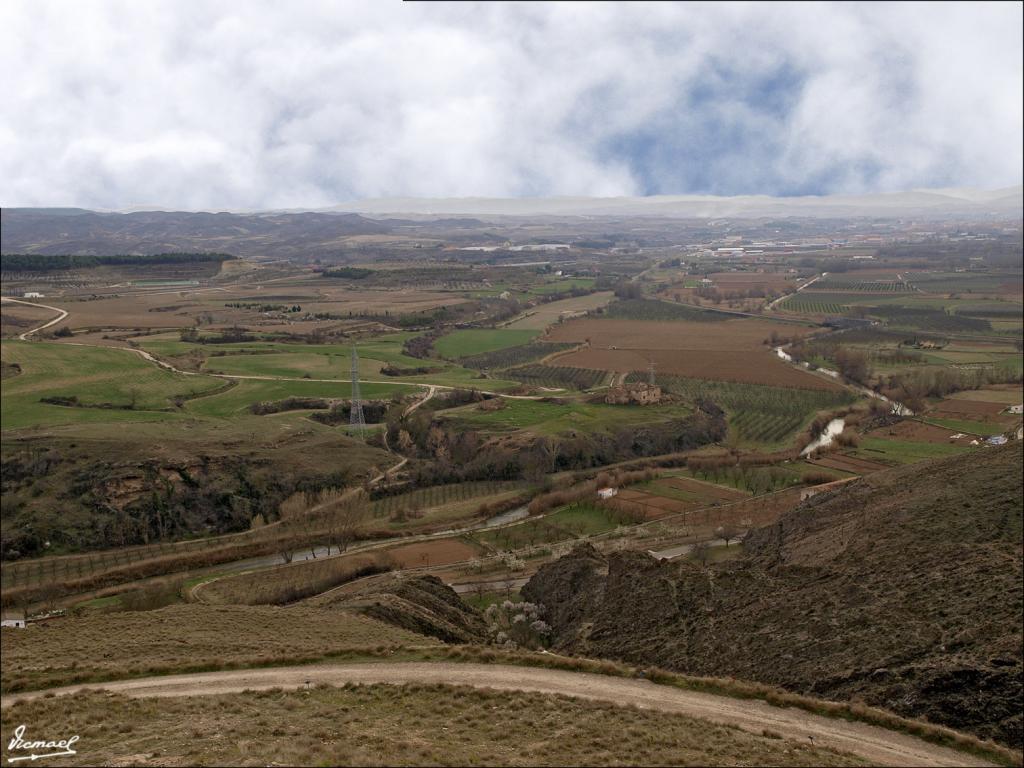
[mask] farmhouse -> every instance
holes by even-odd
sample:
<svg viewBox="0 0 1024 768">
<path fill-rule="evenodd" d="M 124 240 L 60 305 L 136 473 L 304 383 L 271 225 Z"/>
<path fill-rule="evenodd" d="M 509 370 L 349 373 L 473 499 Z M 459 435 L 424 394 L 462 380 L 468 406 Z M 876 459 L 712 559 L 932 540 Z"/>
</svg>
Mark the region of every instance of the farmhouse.
<svg viewBox="0 0 1024 768">
<path fill-rule="evenodd" d="M 0 626 L 5 627 L 20 628 L 24 629 L 26 625 L 25 614 L 23 611 L 9 611 L 5 610 L 2 615 L 2 620 L 0 620 Z"/>
<path fill-rule="evenodd" d="M 1007 408 L 1008 413 L 1017 415 L 1024 414 L 1024 405 L 1019 404 L 1017 405 L 1012 405 Z"/>
<path fill-rule="evenodd" d="M 643 382 L 638 382 L 611 388 L 605 398 L 606 404 L 620 404 L 624 405 L 633 404 L 645 405 L 659 403 L 662 395 L 660 386 Z"/>
<path fill-rule="evenodd" d="M 600 499 L 609 499 L 617 495 L 619 489 L 611 487 L 607 487 L 598 489 L 597 494 Z"/>
<path fill-rule="evenodd" d="M 30 291 L 23 294 L 23 298 L 44 298 L 44 296 L 41 292 Z"/>
</svg>

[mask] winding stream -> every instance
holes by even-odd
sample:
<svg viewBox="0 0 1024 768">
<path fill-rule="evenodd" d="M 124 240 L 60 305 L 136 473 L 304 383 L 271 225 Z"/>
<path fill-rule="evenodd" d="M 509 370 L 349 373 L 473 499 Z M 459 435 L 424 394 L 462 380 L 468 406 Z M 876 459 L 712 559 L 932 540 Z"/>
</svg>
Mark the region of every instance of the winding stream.
<svg viewBox="0 0 1024 768">
<path fill-rule="evenodd" d="M 801 456 L 806 456 L 814 451 L 832 444 L 837 436 L 842 432 L 845 425 L 845 419 L 837 418 L 830 421 L 819 435 L 801 451 Z M 901 416 L 913 416 L 914 412 L 902 403 L 891 399 L 882 394 L 862 385 L 847 384 L 861 394 L 890 404 L 890 414 Z M 810 370 L 810 365 L 806 362 L 798 362 L 780 346 L 772 348 L 779 358 L 795 366 Z M 841 381 L 840 372 L 822 367 L 818 367 L 813 370 Z"/>
</svg>

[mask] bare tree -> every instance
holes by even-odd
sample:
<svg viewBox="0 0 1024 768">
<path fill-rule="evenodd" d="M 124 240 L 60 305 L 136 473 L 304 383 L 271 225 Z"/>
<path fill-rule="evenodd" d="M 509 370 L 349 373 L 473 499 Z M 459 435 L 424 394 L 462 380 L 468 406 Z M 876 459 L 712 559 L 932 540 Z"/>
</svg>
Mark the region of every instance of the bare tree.
<svg viewBox="0 0 1024 768">
<path fill-rule="evenodd" d="M 355 539 L 359 529 L 368 519 L 370 510 L 369 505 L 364 497 L 360 497 L 336 506 L 328 513 L 327 523 L 328 555 L 332 546 L 336 547 L 339 554 L 347 549 Z"/>
<path fill-rule="evenodd" d="M 740 536 L 740 531 L 734 526 L 730 524 L 726 524 L 716 529 L 716 534 L 725 541 L 726 546 L 728 547 L 731 540 L 739 540 Z"/>
</svg>

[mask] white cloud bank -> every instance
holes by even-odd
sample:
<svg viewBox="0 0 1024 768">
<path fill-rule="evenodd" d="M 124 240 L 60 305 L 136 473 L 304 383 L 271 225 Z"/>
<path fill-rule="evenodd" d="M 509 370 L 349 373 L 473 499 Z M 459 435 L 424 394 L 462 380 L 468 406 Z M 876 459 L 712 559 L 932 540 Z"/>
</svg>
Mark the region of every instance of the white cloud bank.
<svg viewBox="0 0 1024 768">
<path fill-rule="evenodd" d="M 136 0 L 7 0 L 0 5 L 0 64 L 5 75 L 0 126 L 0 201 L 7 205 L 158 206 L 190 209 L 316 207 L 366 197 L 803 193 L 886 191 L 925 186 L 1011 186 L 1022 178 L 1022 4 L 682 4 L 540 3 L 478 5 L 392 2 Z"/>
</svg>

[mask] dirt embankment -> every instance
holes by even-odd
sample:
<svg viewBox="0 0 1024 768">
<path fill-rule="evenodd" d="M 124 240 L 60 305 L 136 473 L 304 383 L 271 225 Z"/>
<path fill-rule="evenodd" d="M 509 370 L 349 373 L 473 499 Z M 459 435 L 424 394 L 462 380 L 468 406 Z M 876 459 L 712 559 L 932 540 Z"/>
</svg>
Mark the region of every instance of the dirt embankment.
<svg viewBox="0 0 1024 768">
<path fill-rule="evenodd" d="M 390 574 L 358 582 L 311 599 L 313 605 L 338 607 L 357 612 L 395 626 L 450 643 L 464 643 L 479 642 L 484 639 L 486 628 L 481 613 L 463 601 L 454 591 L 435 576 L 404 576 L 400 574 Z"/>
<path fill-rule="evenodd" d="M 748 538 L 744 559 L 703 569 L 695 564 L 660 562 L 642 553 L 602 554 L 587 546 L 540 570 L 522 590 L 524 598 L 546 604 L 558 650 L 662 666 L 691 674 L 738 677 L 772 684 L 805 694 L 841 700 L 860 699 L 907 716 L 920 717 L 1020 748 L 1024 691 L 1022 669 L 1022 453 L 1019 445 L 875 474 L 833 493 L 819 495 Z"/>
</svg>

